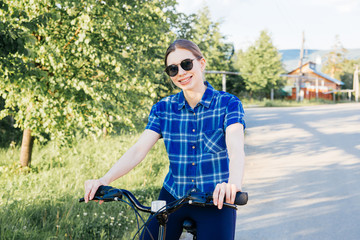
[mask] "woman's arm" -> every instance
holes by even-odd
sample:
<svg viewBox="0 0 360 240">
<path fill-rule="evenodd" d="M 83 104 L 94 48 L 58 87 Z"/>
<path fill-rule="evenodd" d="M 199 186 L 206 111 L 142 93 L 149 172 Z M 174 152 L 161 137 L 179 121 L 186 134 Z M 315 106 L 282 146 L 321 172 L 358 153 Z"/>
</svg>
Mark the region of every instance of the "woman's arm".
<svg viewBox="0 0 360 240">
<path fill-rule="evenodd" d="M 235 184 L 237 188 L 237 192 L 242 190 L 242 185 L 244 170 L 245 161 L 244 140 L 244 132 L 243 125 L 239 123 L 235 124 L 231 125 L 226 129 L 226 142 L 230 161 L 229 170 L 230 171 L 229 182 L 231 184 Z"/>
<path fill-rule="evenodd" d="M 241 191 L 243 178 L 245 158 L 244 145 L 244 130 L 243 125 L 239 123 L 236 123 L 231 125 L 226 128 L 226 144 L 230 161 L 229 166 L 229 179 L 228 183 L 222 183 L 217 185 L 213 193 L 214 203 L 220 210 L 222 207 L 224 198 L 226 195 L 226 203 L 234 203 L 236 194 L 236 192 Z"/>
<path fill-rule="evenodd" d="M 127 173 L 142 161 L 150 150 L 158 140 L 161 135 L 151 130 L 145 130 L 140 137 L 136 143 L 122 156 L 113 166 L 102 178 L 94 180 L 87 180 L 85 183 L 85 193 L 84 198 L 86 203 L 93 198 L 97 190 L 100 185 L 108 185 L 115 180 L 121 177 Z"/>
</svg>

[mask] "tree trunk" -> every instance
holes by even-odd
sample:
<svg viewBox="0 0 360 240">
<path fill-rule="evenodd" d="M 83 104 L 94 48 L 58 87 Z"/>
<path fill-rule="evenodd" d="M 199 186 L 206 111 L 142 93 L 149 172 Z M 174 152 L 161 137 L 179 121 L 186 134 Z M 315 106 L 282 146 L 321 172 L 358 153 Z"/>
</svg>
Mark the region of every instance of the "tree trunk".
<svg viewBox="0 0 360 240">
<path fill-rule="evenodd" d="M 108 133 L 107 128 L 105 127 L 103 127 L 103 136 L 104 138 L 107 137 Z"/>
<path fill-rule="evenodd" d="M 25 129 L 23 133 L 23 137 L 22 141 L 20 159 L 20 163 L 22 167 L 29 166 L 30 166 L 31 162 L 32 149 L 33 145 L 33 139 L 31 136 L 31 130 L 29 129 Z"/>
</svg>

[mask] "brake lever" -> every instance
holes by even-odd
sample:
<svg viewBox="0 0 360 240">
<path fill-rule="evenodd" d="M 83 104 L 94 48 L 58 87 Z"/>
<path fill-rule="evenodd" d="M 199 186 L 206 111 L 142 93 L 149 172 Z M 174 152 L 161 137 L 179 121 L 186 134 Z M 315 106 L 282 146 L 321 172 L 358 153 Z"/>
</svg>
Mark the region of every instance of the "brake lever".
<svg viewBox="0 0 360 240">
<path fill-rule="evenodd" d="M 223 205 L 224 206 L 225 206 L 229 208 L 231 208 L 237 210 L 238 205 L 228 203 L 224 202 Z M 215 206 L 212 200 L 211 202 L 207 203 L 206 206 Z"/>
</svg>

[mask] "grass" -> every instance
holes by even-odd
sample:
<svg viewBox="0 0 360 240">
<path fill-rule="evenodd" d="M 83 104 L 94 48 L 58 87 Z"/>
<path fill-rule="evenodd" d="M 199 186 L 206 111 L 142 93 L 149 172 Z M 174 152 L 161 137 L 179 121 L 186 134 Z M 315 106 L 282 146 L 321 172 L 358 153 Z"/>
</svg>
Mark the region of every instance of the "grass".
<svg viewBox="0 0 360 240">
<path fill-rule="evenodd" d="M 335 102 L 326 100 L 321 99 L 317 100 L 306 100 L 306 99 L 301 102 L 299 102 L 292 100 L 275 100 L 265 99 L 261 100 L 247 99 L 241 99 L 241 100 L 245 108 L 258 107 L 294 107 L 307 106 L 325 104 L 332 104 Z"/>
<path fill-rule="evenodd" d="M 94 202 L 78 204 L 78 199 L 84 195 L 83 185 L 85 180 L 101 177 L 137 139 L 139 134 L 106 138 L 97 141 L 85 140 L 71 147 L 59 149 L 51 143 L 43 147 L 35 146 L 31 168 L 19 168 L 18 161 L 20 152 L 19 148 L 15 147 L 0 150 L 0 184 L 2 189 L 0 193 L 0 239 L 131 239 L 137 230 L 135 214 L 126 204 L 113 202 L 100 205 Z M 157 197 L 168 168 L 168 161 L 162 141 L 159 141 L 151 151 L 143 162 L 125 176 L 110 185 L 133 191 L 143 204 L 150 205 L 151 201 Z"/>
</svg>

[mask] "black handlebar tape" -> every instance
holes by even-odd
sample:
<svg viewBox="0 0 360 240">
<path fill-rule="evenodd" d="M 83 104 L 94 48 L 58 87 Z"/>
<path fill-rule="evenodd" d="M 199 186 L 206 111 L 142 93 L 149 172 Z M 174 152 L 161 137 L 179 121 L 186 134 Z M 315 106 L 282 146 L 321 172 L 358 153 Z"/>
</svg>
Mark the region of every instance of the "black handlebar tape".
<svg viewBox="0 0 360 240">
<path fill-rule="evenodd" d="M 93 199 L 90 200 L 105 200 L 106 202 L 106 199 L 102 199 L 103 196 L 107 194 L 111 191 L 112 191 L 113 189 L 116 194 L 119 190 L 110 186 L 106 186 L 100 185 L 95 194 Z M 84 198 L 82 198 L 78 200 L 80 201 L 78 202 L 83 202 L 85 201 Z"/>
<path fill-rule="evenodd" d="M 246 192 L 237 192 L 234 204 L 239 205 L 246 205 L 248 201 L 248 193 Z"/>
<path fill-rule="evenodd" d="M 107 194 L 108 193 L 113 190 L 117 190 L 117 189 L 110 186 L 108 186 L 100 185 L 95 194 L 96 197 L 101 197 Z"/>
</svg>

